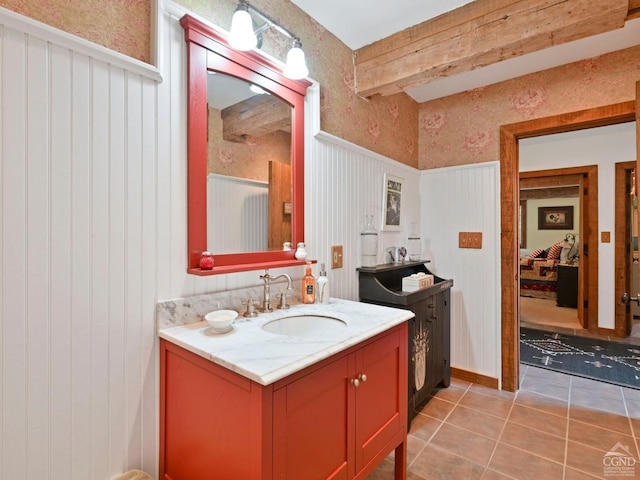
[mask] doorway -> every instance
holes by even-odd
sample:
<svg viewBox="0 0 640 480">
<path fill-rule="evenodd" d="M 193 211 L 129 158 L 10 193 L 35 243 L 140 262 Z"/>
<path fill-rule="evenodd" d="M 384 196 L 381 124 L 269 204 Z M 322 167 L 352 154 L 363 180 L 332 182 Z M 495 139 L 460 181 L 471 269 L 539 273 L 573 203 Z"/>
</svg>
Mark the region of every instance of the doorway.
<svg viewBox="0 0 640 480">
<path fill-rule="evenodd" d="M 588 186 L 598 184 L 597 166 L 578 167 L 519 172 L 520 207 L 526 202 L 530 218 L 526 232 L 521 228 L 519 234 L 521 249 L 523 245 L 523 239 L 527 238 L 529 249 L 522 252 L 550 247 L 557 242 L 567 246 L 567 256 L 549 260 L 529 260 L 524 257 L 527 265 L 523 266 L 522 256 L 520 263 L 520 320 L 541 324 L 545 324 L 566 329 L 587 330 L 597 324 L 597 309 L 590 315 L 590 306 L 597 305 L 598 291 L 590 288 L 588 269 L 589 265 L 587 244 L 583 241 L 584 233 L 598 228 L 597 208 L 598 202 L 597 189 Z M 570 230 L 552 229 L 539 230 L 535 205 L 547 205 L 549 201 L 558 205 L 571 204 L 575 211 Z M 540 270 L 544 277 L 536 277 L 536 269 Z M 541 265 L 528 268 L 531 263 Z M 536 289 L 530 289 L 531 283 Z M 535 208 L 530 208 L 531 202 Z"/>
<path fill-rule="evenodd" d="M 518 245 L 519 172 L 518 139 L 635 121 L 635 101 L 630 101 L 612 105 L 501 126 L 500 131 L 500 187 L 501 209 L 501 284 L 502 300 L 501 325 L 502 389 L 515 392 L 519 386 L 519 307 L 517 282 L 519 278 Z M 589 286 L 597 285 L 597 251 L 589 253 Z M 585 235 L 587 243 L 597 245 L 597 231 L 593 229 Z"/>
</svg>

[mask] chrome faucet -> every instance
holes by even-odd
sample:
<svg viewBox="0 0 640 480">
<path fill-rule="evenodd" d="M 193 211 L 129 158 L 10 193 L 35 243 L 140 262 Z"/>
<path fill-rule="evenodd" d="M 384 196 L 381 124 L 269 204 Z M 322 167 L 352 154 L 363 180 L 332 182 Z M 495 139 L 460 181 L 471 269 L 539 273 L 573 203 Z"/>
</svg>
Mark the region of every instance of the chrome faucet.
<svg viewBox="0 0 640 480">
<path fill-rule="evenodd" d="M 271 284 L 281 278 L 285 278 L 288 282 L 287 291 L 292 291 L 293 289 L 292 278 L 287 274 L 282 274 L 275 277 L 271 276 L 268 269 L 265 269 L 265 274 L 260 276 L 259 278 L 264 281 L 263 305 L 262 306 L 261 311 L 266 312 L 271 312 L 274 310 L 271 302 L 270 293 L 270 288 Z M 287 302 L 287 294 L 282 292 L 281 300 L 279 308 L 284 309 L 290 308 Z"/>
</svg>

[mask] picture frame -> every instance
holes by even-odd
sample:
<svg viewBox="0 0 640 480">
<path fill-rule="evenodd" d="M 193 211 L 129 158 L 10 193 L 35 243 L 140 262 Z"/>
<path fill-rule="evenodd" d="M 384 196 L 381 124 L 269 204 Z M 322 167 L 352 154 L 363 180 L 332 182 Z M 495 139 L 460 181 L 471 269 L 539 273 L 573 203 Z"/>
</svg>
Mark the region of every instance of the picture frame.
<svg viewBox="0 0 640 480">
<path fill-rule="evenodd" d="M 538 207 L 538 230 L 572 230 L 574 222 L 573 216 L 574 212 L 574 206 L 556 206 L 552 207 Z"/>
<path fill-rule="evenodd" d="M 404 179 L 387 173 L 384 174 L 383 195 L 383 202 L 382 200 L 383 209 L 381 217 L 382 219 L 382 225 L 381 229 L 384 231 L 399 231 L 401 227 L 402 188 L 403 188 Z"/>
</svg>

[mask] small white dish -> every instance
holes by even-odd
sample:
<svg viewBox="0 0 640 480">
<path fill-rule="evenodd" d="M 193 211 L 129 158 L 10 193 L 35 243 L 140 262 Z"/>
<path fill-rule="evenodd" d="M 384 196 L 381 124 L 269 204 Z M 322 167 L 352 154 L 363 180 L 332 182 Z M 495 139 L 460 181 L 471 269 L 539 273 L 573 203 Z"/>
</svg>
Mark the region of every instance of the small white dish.
<svg viewBox="0 0 640 480">
<path fill-rule="evenodd" d="M 233 325 L 231 325 L 223 329 L 217 329 L 213 327 L 209 327 L 208 329 L 209 333 L 217 335 L 227 333 L 233 330 Z"/>
<path fill-rule="evenodd" d="M 239 314 L 233 310 L 216 310 L 205 315 L 205 319 L 211 328 L 211 330 L 217 333 L 226 333 L 232 328 L 232 324 Z"/>
</svg>

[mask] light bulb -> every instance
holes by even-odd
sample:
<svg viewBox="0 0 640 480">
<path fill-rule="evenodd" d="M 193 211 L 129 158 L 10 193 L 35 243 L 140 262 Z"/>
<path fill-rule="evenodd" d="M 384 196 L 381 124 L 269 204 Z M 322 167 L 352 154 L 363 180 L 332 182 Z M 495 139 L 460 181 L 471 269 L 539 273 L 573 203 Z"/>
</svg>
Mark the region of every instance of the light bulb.
<svg viewBox="0 0 640 480">
<path fill-rule="evenodd" d="M 307 77 L 309 73 L 305 60 L 305 54 L 297 41 L 287 54 L 287 58 L 285 66 L 283 70 L 283 75 L 291 79 L 298 80 Z"/>
<path fill-rule="evenodd" d="M 248 11 L 239 6 L 232 18 L 231 28 L 228 39 L 229 45 L 236 50 L 245 51 L 251 50 L 257 46 L 257 38 L 253 30 L 253 21 L 251 16 Z"/>
</svg>

